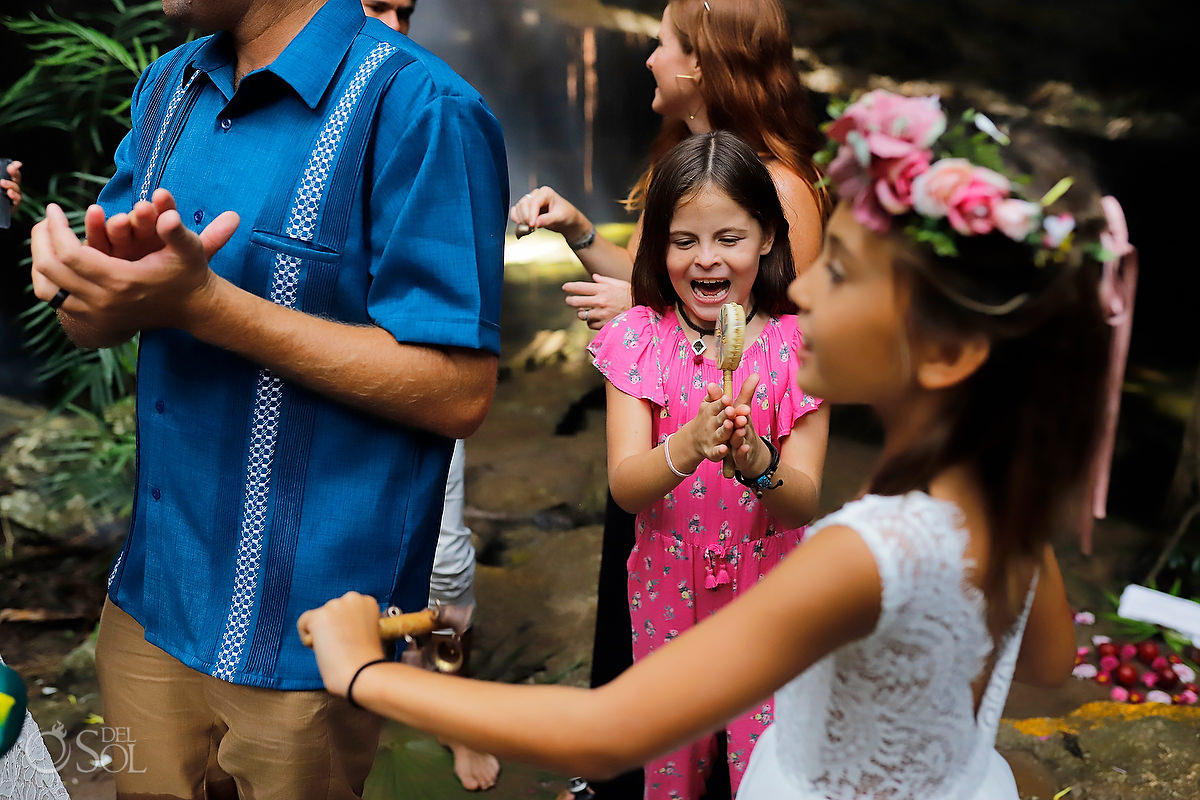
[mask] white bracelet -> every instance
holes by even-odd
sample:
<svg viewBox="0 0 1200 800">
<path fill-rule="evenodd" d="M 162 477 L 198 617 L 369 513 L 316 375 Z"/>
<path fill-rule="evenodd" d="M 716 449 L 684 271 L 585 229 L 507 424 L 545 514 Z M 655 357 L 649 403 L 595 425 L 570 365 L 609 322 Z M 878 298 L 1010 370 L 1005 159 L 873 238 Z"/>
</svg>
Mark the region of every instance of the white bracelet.
<svg viewBox="0 0 1200 800">
<path fill-rule="evenodd" d="M 669 443 L 672 436 L 676 434 L 673 432 L 665 438 L 663 445 L 666 463 L 671 472 L 681 479 L 688 477 L 694 473 L 695 469 L 687 473 L 682 472 L 675 467 L 672 461 L 669 449 Z"/>
</svg>

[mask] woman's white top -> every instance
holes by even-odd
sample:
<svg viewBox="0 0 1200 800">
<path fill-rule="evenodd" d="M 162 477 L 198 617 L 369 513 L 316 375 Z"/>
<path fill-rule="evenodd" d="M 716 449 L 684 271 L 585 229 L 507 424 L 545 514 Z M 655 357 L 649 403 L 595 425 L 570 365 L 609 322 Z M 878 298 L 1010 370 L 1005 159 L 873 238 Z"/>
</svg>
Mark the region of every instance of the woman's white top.
<svg viewBox="0 0 1200 800">
<path fill-rule="evenodd" d="M 969 538 L 959 507 L 918 491 L 900 496 L 868 495 L 847 505 L 809 528 L 809 537 L 832 525 L 846 526 L 856 531 L 872 552 L 882 584 L 881 612 L 873 633 L 826 656 L 776 693 L 775 721 L 756 746 L 738 794 L 738 800 L 817 800 L 906 799 L 1001 800 L 1018 797 L 1011 775 L 993 748 L 998 723 L 1006 700 L 1037 578 L 1030 587 L 1023 612 L 997 645 L 999 652 L 977 714 L 971 685 L 984 669 L 994 644 L 987 628 L 985 596 L 967 580 L 971 562 L 963 555 Z"/>
</svg>

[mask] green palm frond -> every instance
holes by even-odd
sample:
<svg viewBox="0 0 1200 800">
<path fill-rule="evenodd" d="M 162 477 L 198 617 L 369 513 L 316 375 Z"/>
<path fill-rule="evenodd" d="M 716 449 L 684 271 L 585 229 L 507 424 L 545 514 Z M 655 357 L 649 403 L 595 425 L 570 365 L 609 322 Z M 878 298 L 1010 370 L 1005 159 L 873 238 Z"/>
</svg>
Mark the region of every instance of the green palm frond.
<svg viewBox="0 0 1200 800">
<path fill-rule="evenodd" d="M 159 1 L 131 4 L 123 0 L 107 0 L 69 19 L 54 11 L 48 0 L 45 12 L 20 19 L 0 16 L 0 23 L 13 32 L 32 56 L 32 67 L 0 92 L 0 131 L 41 131 L 63 143 L 61 169 L 48 180 L 44 193 L 27 184 L 21 215 L 40 218 L 52 201 L 63 209 L 76 232 L 82 234 L 84 213 L 114 171 L 112 153 L 130 126 L 131 96 L 138 77 L 157 56 L 185 40 L 167 23 Z M 117 347 L 95 351 L 78 350 L 63 334 L 54 311 L 36 302 L 21 317 L 27 346 L 42 363 L 40 374 L 56 400 L 50 414 L 82 419 L 83 424 L 70 425 L 70 433 L 47 443 L 42 456 L 54 467 L 42 476 L 39 494 L 52 507 L 81 502 L 98 514 L 128 513 L 134 450 L 131 409 L 137 349 L 136 339 Z"/>
</svg>

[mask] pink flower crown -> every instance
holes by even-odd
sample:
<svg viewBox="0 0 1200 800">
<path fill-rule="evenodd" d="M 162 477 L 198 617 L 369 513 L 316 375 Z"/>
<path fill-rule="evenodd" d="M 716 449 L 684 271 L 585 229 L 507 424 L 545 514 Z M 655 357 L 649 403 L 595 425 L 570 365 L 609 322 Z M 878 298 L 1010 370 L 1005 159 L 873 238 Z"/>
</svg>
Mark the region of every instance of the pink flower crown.
<svg viewBox="0 0 1200 800">
<path fill-rule="evenodd" d="M 909 97 L 875 89 L 840 110 L 833 109 L 834 120 L 824 126 L 830 142 L 816 157 L 827 165 L 828 180 L 835 185 L 838 196 L 851 202 L 855 219 L 877 233 L 888 233 L 897 218 L 906 217 L 905 230 L 914 240 L 930 245 L 939 256 L 957 256 L 956 237 L 986 235 L 995 231 L 1036 248 L 1035 264 L 1063 260 L 1073 245 L 1075 219 L 1069 214 L 1047 214 L 1045 210 L 1069 189 L 1073 180 L 1065 177 L 1036 202 L 1014 195 L 1014 181 L 1003 175 L 999 149 L 1009 140 L 986 116 L 967 110 L 960 124 L 947 131 L 947 119 L 936 96 Z M 1095 257 L 1101 261 L 1108 260 L 1097 243 Z"/>
</svg>

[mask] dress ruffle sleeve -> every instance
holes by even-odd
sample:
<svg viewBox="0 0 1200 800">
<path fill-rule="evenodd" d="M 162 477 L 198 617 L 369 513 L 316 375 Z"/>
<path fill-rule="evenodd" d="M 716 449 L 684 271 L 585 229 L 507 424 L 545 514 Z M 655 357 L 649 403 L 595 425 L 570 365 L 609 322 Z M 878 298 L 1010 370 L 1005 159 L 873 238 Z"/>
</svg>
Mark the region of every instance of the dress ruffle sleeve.
<svg viewBox="0 0 1200 800">
<path fill-rule="evenodd" d="M 663 359 L 661 328 L 662 316 L 645 306 L 636 306 L 610 320 L 597 334 L 587 349 L 593 356 L 593 364 L 614 387 L 631 396 L 649 401 L 659 406 L 666 405 L 665 383 L 671 363 Z"/>
<path fill-rule="evenodd" d="M 798 355 L 801 351 L 803 338 L 795 317 L 790 315 L 781 318 L 787 326 L 783 332 L 784 343 L 779 354 L 780 358 L 787 363 L 787 386 L 779 402 L 777 421 L 777 436 L 781 438 L 790 434 L 797 420 L 806 414 L 816 410 L 822 401 L 804 392 L 798 382 Z"/>
</svg>

